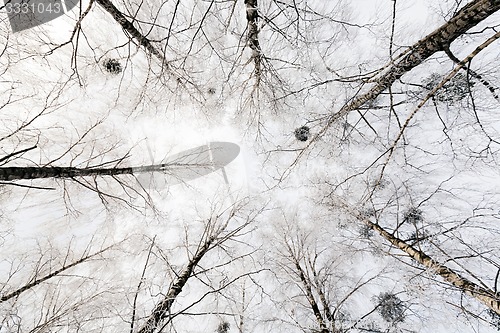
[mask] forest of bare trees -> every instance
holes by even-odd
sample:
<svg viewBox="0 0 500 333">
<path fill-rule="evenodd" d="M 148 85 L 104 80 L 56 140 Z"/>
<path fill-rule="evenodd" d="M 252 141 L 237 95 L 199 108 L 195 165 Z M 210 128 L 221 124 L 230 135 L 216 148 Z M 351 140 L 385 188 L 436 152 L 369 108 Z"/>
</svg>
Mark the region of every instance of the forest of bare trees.
<svg viewBox="0 0 500 333">
<path fill-rule="evenodd" d="M 0 332 L 218 332 L 302 332 L 311 333 L 388 332 L 500 332 L 500 158 L 499 0 L 404 1 L 400 0 L 267 0 L 189 1 L 81 0 L 63 16 L 18 32 L 7 12 L 16 1 L 4 0 L 0 38 Z"/>
</svg>

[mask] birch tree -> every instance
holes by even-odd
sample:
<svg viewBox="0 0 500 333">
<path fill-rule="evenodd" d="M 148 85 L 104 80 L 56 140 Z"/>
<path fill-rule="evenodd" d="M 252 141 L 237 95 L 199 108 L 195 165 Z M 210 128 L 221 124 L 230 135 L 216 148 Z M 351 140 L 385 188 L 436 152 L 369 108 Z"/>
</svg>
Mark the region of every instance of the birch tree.
<svg viewBox="0 0 500 333">
<path fill-rule="evenodd" d="M 443 95 L 437 95 L 451 85 L 450 81 L 461 69 L 471 65 L 471 61 L 497 41 L 499 34 L 491 33 L 478 43 L 475 49 L 461 60 L 451 56 L 455 66 L 451 71 L 425 90 L 409 113 L 402 113 L 404 118 L 400 120 L 399 105 L 409 104 L 408 100 L 397 98 L 394 90 L 404 91 L 405 87 L 401 87 L 397 82 L 408 84 L 408 73 L 419 66 L 424 66 L 426 60 L 437 52 L 448 54 L 456 39 L 498 11 L 500 3 L 493 1 L 473 1 L 461 8 L 445 24 L 398 55 L 391 55 L 391 61 L 360 85 L 359 94 L 354 96 L 337 111 L 328 116 L 306 148 L 301 150 L 291 167 L 284 174 L 284 179 L 299 160 L 310 153 L 309 149 L 322 140 L 333 127 L 340 127 L 339 122 L 346 121 L 344 139 L 354 136 L 361 140 L 369 138 L 381 144 L 379 152 L 366 166 L 356 166 L 359 171 L 340 181 L 333 181 L 331 193 L 355 186 L 356 180 L 366 176 L 371 180 L 366 190 L 357 189 L 364 194 L 355 201 L 356 193 L 351 190 L 345 200 L 361 206 L 377 207 L 373 215 L 378 221 L 373 224 L 358 211 L 354 215 L 371 229 L 376 231 L 390 243 L 404 252 L 411 258 L 445 280 L 450 286 L 476 299 L 495 313 L 499 313 L 496 275 L 498 264 L 493 256 L 486 254 L 497 250 L 489 235 L 497 234 L 498 230 L 493 226 L 497 217 L 488 214 L 477 216 L 473 213 L 462 218 L 462 223 L 452 223 L 432 236 L 422 236 L 425 230 L 420 226 L 414 230 L 413 244 L 399 236 L 407 226 L 399 208 L 398 220 L 383 227 L 380 219 L 403 202 L 407 193 L 409 200 L 420 194 L 410 187 L 418 187 L 420 183 L 409 175 L 422 175 L 421 182 L 425 183 L 425 175 L 435 174 L 432 162 L 455 171 L 449 177 L 434 185 L 418 203 L 413 203 L 414 207 L 427 206 L 431 202 L 441 202 L 437 199 L 449 182 L 459 186 L 459 174 L 464 173 L 463 165 L 456 162 L 461 154 L 455 147 L 457 137 L 450 135 L 451 131 L 442 113 Z M 486 130 L 480 118 L 496 100 L 495 89 L 488 89 L 489 83 L 483 83 L 488 102 L 478 101 L 469 82 L 468 95 L 471 104 L 461 106 L 476 116 L 474 123 L 481 128 L 485 154 L 493 157 L 496 153 L 498 132 L 490 125 Z M 422 121 L 416 121 L 417 115 L 430 100 L 434 103 L 425 110 L 433 109 L 442 127 L 444 140 L 452 149 L 440 151 L 440 157 L 434 158 L 432 153 L 434 149 L 416 142 L 410 128 L 416 124 L 425 134 L 427 122 L 429 128 L 428 132 L 432 133 L 432 120 L 425 116 Z M 471 220 L 482 219 L 481 225 L 489 230 L 485 236 L 487 245 L 483 244 L 481 250 L 459 236 L 451 237 L 452 231 L 475 227 Z M 414 248 L 423 239 L 427 239 L 434 251 L 454 264 L 454 269 L 433 258 L 428 251 Z M 462 255 L 450 249 L 446 250 L 438 244 L 439 234 L 449 240 L 465 246 Z M 466 266 L 474 266 L 473 260 L 488 262 L 488 268 L 478 274 Z M 420 154 L 411 149 L 422 149 L 427 162 L 423 163 L 414 157 Z M 478 202 L 475 209 L 488 211 L 493 208 L 490 203 L 484 206 Z M 484 164 L 485 168 L 496 168 L 496 163 L 492 161 Z M 452 166 L 443 166 L 447 158 L 454 161 Z M 363 109 L 363 116 L 348 115 Z M 396 193 L 387 192 L 387 187 L 396 188 Z M 398 172 L 398 167 L 407 172 L 406 176 Z M 384 140 L 380 134 L 386 132 L 388 140 Z M 448 114 L 453 112 L 455 107 L 448 107 Z M 488 195 L 496 197 L 496 193 L 487 191 Z M 439 217 L 439 207 L 433 208 Z M 433 225 L 447 224 L 446 220 Z M 366 130 L 373 133 L 378 136 L 369 135 Z M 386 200 L 384 207 L 380 200 Z M 476 158 L 472 153 L 468 158 Z M 419 171 L 411 171 L 412 166 Z M 449 89 L 447 94 L 454 95 Z M 385 122 L 380 122 L 380 115 Z M 403 191 L 400 187 L 408 187 Z"/>
</svg>

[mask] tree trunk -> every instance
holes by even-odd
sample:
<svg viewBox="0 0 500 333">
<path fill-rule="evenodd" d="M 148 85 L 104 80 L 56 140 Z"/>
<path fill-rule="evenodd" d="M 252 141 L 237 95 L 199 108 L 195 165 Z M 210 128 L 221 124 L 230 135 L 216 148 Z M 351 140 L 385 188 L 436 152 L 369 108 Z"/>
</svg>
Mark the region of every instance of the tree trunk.
<svg viewBox="0 0 500 333">
<path fill-rule="evenodd" d="M 247 30 L 247 42 L 249 46 L 252 51 L 252 58 L 254 62 L 255 69 L 255 73 L 257 80 L 257 84 L 260 80 L 261 76 L 261 48 L 259 43 L 258 32 L 259 32 L 258 25 L 258 5 L 257 0 L 245 0 L 244 2 L 246 6 Z"/>
<path fill-rule="evenodd" d="M 200 175 L 203 175 L 202 171 L 209 170 L 210 172 L 217 168 L 221 167 L 217 165 L 211 164 L 170 163 L 165 163 L 161 164 L 134 167 L 112 168 L 85 168 L 63 167 L 0 167 L 0 181 L 9 181 L 25 179 L 54 178 L 70 178 L 90 176 L 108 176 L 128 174 L 134 174 L 165 171 L 186 170 L 194 169 L 198 171 Z"/>
<path fill-rule="evenodd" d="M 484 304 L 496 313 L 500 315 L 500 293 L 497 293 L 490 289 L 484 288 L 462 276 L 450 268 L 440 263 L 422 251 L 417 249 L 404 241 L 394 236 L 379 225 L 372 222 L 361 214 L 360 212 L 352 208 L 346 203 L 341 203 L 347 210 L 359 220 L 378 233 L 392 244 L 404 252 L 410 257 L 436 274 L 440 276 L 445 280 L 466 294 L 475 298 Z"/>
<path fill-rule="evenodd" d="M 310 282 L 308 281 L 302 268 L 297 258 L 293 258 L 296 269 L 305 290 L 306 296 L 320 328 L 320 333 L 329 333 L 327 328 L 325 322 L 318 305 L 313 294 Z"/>
<path fill-rule="evenodd" d="M 161 302 L 155 306 L 150 316 L 138 332 L 139 333 L 154 333 L 163 320 L 169 316 L 171 308 L 177 296 L 179 295 L 201 259 L 210 249 L 216 237 L 212 236 L 205 241 L 203 245 L 199 248 L 193 258 L 189 262 L 187 266 L 176 279 Z"/>
<path fill-rule="evenodd" d="M 125 168 L 84 168 L 62 167 L 5 167 L 0 169 L 0 180 L 7 181 L 26 179 L 51 178 L 72 178 L 84 176 L 98 176 L 109 175 L 132 174 L 133 168 L 129 167 Z"/>
<path fill-rule="evenodd" d="M 139 44 L 152 54 L 157 57 L 160 61 L 165 62 L 165 58 L 163 54 L 152 44 L 150 40 L 141 33 L 138 29 L 134 27 L 133 23 L 127 20 L 127 19 L 119 9 L 109 0 L 95 0 L 98 4 L 110 14 L 111 14 L 115 21 L 120 24 L 123 30 L 124 30 L 139 42 Z"/>
<path fill-rule="evenodd" d="M 403 75 L 419 65 L 432 55 L 437 52 L 446 50 L 451 43 L 461 35 L 500 9 L 500 0 L 477 0 L 470 3 L 464 7 L 449 21 L 433 32 L 413 45 L 410 49 L 403 53 L 399 60 L 387 70 L 376 80 L 377 84 L 368 91 L 342 107 L 338 112 L 332 115 L 323 131 L 329 127 L 338 119 L 344 116 L 350 112 L 359 108 L 369 101 L 373 100 Z"/>
</svg>

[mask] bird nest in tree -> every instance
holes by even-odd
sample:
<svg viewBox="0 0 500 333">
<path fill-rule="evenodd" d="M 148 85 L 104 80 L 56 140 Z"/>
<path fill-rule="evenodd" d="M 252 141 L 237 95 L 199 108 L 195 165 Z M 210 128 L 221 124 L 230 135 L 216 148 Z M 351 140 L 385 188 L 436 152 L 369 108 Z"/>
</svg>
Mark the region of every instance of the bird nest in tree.
<svg viewBox="0 0 500 333">
<path fill-rule="evenodd" d="M 406 309 L 404 302 L 395 295 L 389 292 L 384 292 L 375 297 L 376 304 L 378 302 L 377 309 L 379 313 L 385 321 L 389 322 L 396 323 L 404 321 L 405 317 L 404 313 Z"/>
<path fill-rule="evenodd" d="M 122 67 L 120 63 L 117 59 L 113 59 L 109 58 L 105 60 L 104 59 L 103 65 L 106 71 L 112 74 L 118 74 L 122 72 Z"/>
<path fill-rule="evenodd" d="M 294 133 L 297 140 L 302 141 L 304 142 L 308 140 L 310 135 L 310 130 L 308 126 L 303 126 L 296 129 L 295 129 Z"/>
<path fill-rule="evenodd" d="M 458 73 L 453 77 L 438 90 L 434 95 L 434 99 L 439 102 L 446 102 L 452 104 L 460 101 L 466 98 L 469 94 L 471 87 L 473 87 L 475 83 L 471 80 L 466 75 L 462 73 Z M 443 76 L 437 73 L 434 73 L 424 80 L 423 85 L 425 89 L 423 92 L 425 94 L 430 91 L 442 81 Z"/>
</svg>

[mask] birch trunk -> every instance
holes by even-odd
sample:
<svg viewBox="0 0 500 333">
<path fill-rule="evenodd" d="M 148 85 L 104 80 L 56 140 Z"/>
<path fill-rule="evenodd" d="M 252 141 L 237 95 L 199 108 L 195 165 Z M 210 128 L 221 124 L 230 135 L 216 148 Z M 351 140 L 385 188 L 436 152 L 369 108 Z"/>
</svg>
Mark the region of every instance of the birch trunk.
<svg viewBox="0 0 500 333">
<path fill-rule="evenodd" d="M 350 112 L 359 108 L 369 101 L 373 100 L 385 90 L 389 88 L 393 83 L 405 74 L 422 63 L 428 58 L 437 52 L 446 50 L 454 40 L 499 10 L 500 10 L 500 0 L 476 0 L 463 7 L 456 15 L 443 25 L 433 32 L 413 45 L 410 49 L 403 53 L 379 78 L 375 79 L 376 83 L 369 91 L 355 98 L 349 103 L 345 105 L 336 113 L 331 116 L 326 127 L 321 131 L 323 132 L 333 124 L 338 119 L 344 116 Z"/>
<path fill-rule="evenodd" d="M 216 238 L 212 236 L 205 241 L 204 243 L 197 251 L 186 267 L 176 279 L 161 302 L 155 306 L 150 317 L 148 318 L 146 322 L 137 333 L 151 333 L 156 332 L 164 319 L 168 318 L 172 306 L 175 300 L 192 275 L 195 268 L 203 257 L 210 249 Z"/>
<path fill-rule="evenodd" d="M 485 305 L 496 313 L 500 315 L 500 293 L 497 293 L 490 289 L 485 288 L 477 284 L 462 276 L 450 268 L 434 259 L 422 251 L 417 249 L 404 241 L 394 236 L 379 225 L 372 222 L 361 214 L 360 212 L 352 208 L 346 203 L 342 202 L 342 205 L 354 216 L 370 228 L 378 233 L 396 247 L 405 253 L 420 264 L 428 268 L 432 272 L 440 276 L 446 281 L 469 296 L 473 297 Z"/>
</svg>

